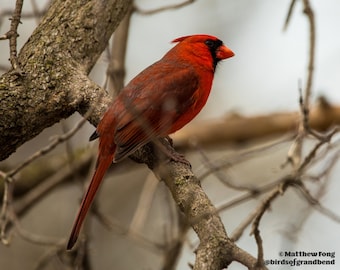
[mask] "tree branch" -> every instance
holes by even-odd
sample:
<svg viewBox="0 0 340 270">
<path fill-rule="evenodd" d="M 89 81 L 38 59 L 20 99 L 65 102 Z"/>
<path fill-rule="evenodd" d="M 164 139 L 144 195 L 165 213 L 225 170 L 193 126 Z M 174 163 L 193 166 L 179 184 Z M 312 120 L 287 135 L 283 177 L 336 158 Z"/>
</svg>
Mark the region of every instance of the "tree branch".
<svg viewBox="0 0 340 270">
<path fill-rule="evenodd" d="M 173 140 L 176 147 L 191 148 L 195 145 L 218 145 L 229 142 L 234 143 L 260 138 L 297 132 L 299 125 L 300 112 L 283 112 L 281 113 L 274 113 L 266 115 L 260 115 L 248 117 L 240 115 L 229 115 L 220 119 L 205 121 L 195 124 L 191 124 L 172 135 Z M 309 116 L 309 124 L 310 128 L 320 131 L 325 131 L 336 125 L 340 125 L 340 106 L 336 106 L 329 103 L 324 97 L 320 97 L 316 105 L 312 107 Z"/>
<path fill-rule="evenodd" d="M 96 105 L 93 114 L 89 117 L 89 121 L 94 124 L 98 123 L 102 114 L 111 100 L 104 90 L 88 79 L 87 75 L 106 46 L 110 37 L 129 8 L 131 1 L 117 0 L 109 0 L 105 2 L 97 1 L 87 1 L 85 5 L 82 1 L 64 0 L 56 0 L 51 5 L 45 16 L 30 38 L 23 47 L 18 56 L 18 62 L 25 76 L 19 76 L 9 72 L 0 77 L 0 100 L 2 105 L 0 109 L 0 144 L 4 146 L 0 154 L 0 160 L 5 159 L 21 145 L 35 136 L 48 127 L 69 116 L 77 111 L 84 115 L 92 106 Z M 98 95 L 103 96 L 103 100 L 98 105 L 97 100 Z"/>
<path fill-rule="evenodd" d="M 17 57 L 17 37 L 19 36 L 17 31 L 19 23 L 20 23 L 21 13 L 23 4 L 23 0 L 17 0 L 16 2 L 15 9 L 12 16 L 11 21 L 10 29 L 5 35 L 1 36 L 0 35 L 0 40 L 7 39 L 9 39 L 10 56 L 10 60 L 12 67 L 14 71 L 17 75 L 23 75 L 23 74 L 20 68 Z"/>
<path fill-rule="evenodd" d="M 164 161 L 163 151 L 158 151 L 156 156 L 154 153 L 155 144 L 149 143 L 141 149 L 137 150 L 133 157 L 138 162 L 145 163 L 155 174 L 160 179 L 168 186 L 176 203 L 184 214 L 188 223 L 196 232 L 200 240 L 200 244 L 196 251 L 196 259 L 194 269 L 222 269 L 227 267 L 233 261 L 237 261 L 251 269 L 255 269 L 256 263 L 256 259 L 245 251 L 241 249 L 233 242 L 228 237 L 223 224 L 216 209 L 205 193 L 200 184 L 200 182 L 195 176 L 191 170 L 190 165 L 172 161 L 159 163 L 162 159 Z M 165 145 L 169 143 L 166 139 L 162 139 L 161 143 Z M 264 265 L 263 268 L 256 269 L 266 269 Z"/>
</svg>

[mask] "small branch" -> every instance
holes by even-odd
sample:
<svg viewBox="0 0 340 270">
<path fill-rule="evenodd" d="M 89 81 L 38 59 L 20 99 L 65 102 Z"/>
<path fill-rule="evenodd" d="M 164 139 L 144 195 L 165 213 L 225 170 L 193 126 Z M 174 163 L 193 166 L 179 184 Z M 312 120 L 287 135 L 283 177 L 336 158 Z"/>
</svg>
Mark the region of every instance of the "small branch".
<svg viewBox="0 0 340 270">
<path fill-rule="evenodd" d="M 297 0 L 292 0 L 290 5 L 288 11 L 284 25 L 283 30 L 284 31 L 286 31 L 287 28 L 291 18 L 292 12 L 293 12 L 296 1 Z"/>
<path fill-rule="evenodd" d="M 165 252 L 164 261 L 162 266 L 162 270 L 175 270 L 176 268 L 177 263 L 181 255 L 181 252 L 186 239 L 186 234 L 187 234 L 190 227 L 185 218 L 182 214 L 177 208 L 176 210 L 178 224 L 177 222 L 178 232 L 176 236 L 177 237 L 172 238 L 171 240 L 167 245 L 166 254 Z M 171 223 L 170 226 L 172 225 Z"/>
<path fill-rule="evenodd" d="M 216 165 L 213 163 L 202 149 L 199 149 L 199 152 L 203 160 L 205 167 L 206 165 L 209 169 L 209 173 L 210 172 L 215 175 L 216 178 L 222 183 L 226 186 L 232 189 L 243 191 L 244 190 L 248 190 L 252 192 L 256 192 L 252 187 L 248 186 L 239 185 L 235 183 L 232 182 L 226 175 L 221 172 L 221 167 Z"/>
<path fill-rule="evenodd" d="M 310 33 L 309 42 L 309 58 L 308 69 L 307 82 L 305 90 L 305 99 L 304 97 L 305 102 L 304 104 L 306 109 L 310 108 L 309 107 L 310 99 L 312 91 L 312 86 L 314 70 L 315 54 L 315 48 L 316 36 L 315 23 L 314 14 L 313 10 L 310 5 L 309 0 L 303 0 L 304 9 L 303 11 L 306 16 L 307 16 L 309 23 L 309 35 Z"/>
<path fill-rule="evenodd" d="M 39 10 L 36 0 L 31 0 L 31 4 L 33 12 L 33 17 L 34 17 L 37 24 L 39 23 L 40 19 L 40 18 L 44 13 L 45 15 L 45 13 L 47 9 L 46 7 L 47 7 L 50 5 L 49 1 L 48 1 L 46 6 L 42 11 Z M 21 16 L 23 17 L 23 13 Z"/>
<path fill-rule="evenodd" d="M 98 208 L 96 202 L 92 207 L 92 211 L 96 216 L 99 220 L 102 225 L 108 229 L 120 235 L 123 235 L 134 241 L 139 245 L 144 248 L 146 248 L 151 251 L 157 253 L 161 252 L 165 250 L 165 248 L 164 244 L 154 242 L 144 237 L 143 235 L 136 231 L 129 229 L 126 228 L 117 221 L 101 212 L 102 211 Z"/>
<path fill-rule="evenodd" d="M 40 157 L 47 154 L 48 153 L 61 143 L 62 143 L 68 140 L 77 133 L 82 126 L 86 123 L 88 118 L 92 113 L 93 108 L 92 110 L 91 108 L 86 115 L 68 132 L 62 135 L 58 136 L 56 136 L 50 144 L 40 150 L 36 152 L 25 161 L 19 165 L 19 166 L 7 173 L 9 177 L 12 177 L 35 160 Z"/>
<path fill-rule="evenodd" d="M 4 179 L 4 193 L 2 201 L 2 205 L 0 215 L 0 235 L 1 241 L 4 245 L 8 245 L 10 242 L 10 237 L 6 237 L 6 231 L 8 226 L 12 220 L 12 216 L 13 212 L 11 206 L 12 208 L 13 192 L 14 181 L 12 178 L 5 174 L 1 172 L 1 175 Z"/>
<path fill-rule="evenodd" d="M 328 143 L 334 135 L 338 133 L 338 128 L 336 128 L 333 130 L 328 134 L 324 136 L 323 136 L 322 140 L 318 142 L 305 158 L 301 164 L 298 169 L 299 173 L 302 173 L 315 157 L 318 150 L 318 149 L 326 143 Z"/>
<path fill-rule="evenodd" d="M 110 95 L 113 97 L 118 94 L 121 89 L 122 89 L 124 85 L 125 73 L 126 75 L 125 68 L 126 70 L 125 63 L 126 53 L 128 38 L 129 28 L 131 17 L 133 13 L 131 7 L 114 33 L 111 50 L 109 64 L 106 72 L 108 76 L 109 80 L 109 86 L 108 88 L 112 94 Z"/>
<path fill-rule="evenodd" d="M 149 213 L 154 196 L 159 182 L 153 176 L 149 175 L 150 176 L 145 179 L 144 185 L 140 194 L 138 203 L 137 204 L 137 208 L 135 211 L 129 227 L 129 230 L 134 231 L 138 231 L 144 226 L 145 222 L 146 219 Z"/>
<path fill-rule="evenodd" d="M 10 61 L 14 70 L 15 73 L 22 75 L 23 73 L 20 68 L 17 57 L 17 37 L 19 36 L 17 32 L 18 26 L 20 22 L 22 8 L 23 4 L 23 0 L 17 0 L 16 3 L 15 9 L 11 20 L 10 30 L 7 34 L 9 40 L 10 54 Z"/>
<path fill-rule="evenodd" d="M 257 209 L 255 212 L 257 212 L 257 213 L 252 226 L 251 234 L 254 234 L 255 239 L 257 244 L 258 250 L 257 263 L 256 263 L 259 267 L 264 265 L 264 254 L 262 242 L 262 239 L 260 235 L 259 225 L 262 217 L 265 212 L 270 206 L 271 202 L 281 193 L 279 188 L 277 188 L 271 192 L 263 202 Z"/>
<path fill-rule="evenodd" d="M 55 246 L 59 246 L 62 244 L 66 245 L 66 240 L 64 239 L 60 240 L 60 238 L 52 238 L 44 236 L 30 232 L 29 232 L 22 228 L 22 227 L 19 221 L 15 215 L 13 218 L 14 225 L 20 237 L 28 242 L 39 245 L 45 245 L 49 246 L 51 245 Z"/>
<path fill-rule="evenodd" d="M 53 258 L 56 258 L 64 264 L 63 267 L 66 269 L 78 269 L 87 270 L 91 269 L 89 266 L 89 258 L 88 249 L 83 240 L 80 244 L 82 246 L 74 252 L 69 252 L 65 253 L 65 241 L 61 242 L 46 249 L 46 250 L 41 256 L 36 263 L 35 267 L 32 269 L 39 270 L 45 270 L 50 263 Z"/>
<path fill-rule="evenodd" d="M 335 213 L 329 209 L 325 208 L 319 201 L 318 198 L 314 198 L 310 193 L 308 189 L 303 185 L 298 185 L 297 187 L 299 191 L 301 191 L 304 197 L 307 201 L 312 206 L 318 211 L 322 214 L 323 214 L 327 217 L 338 223 L 340 223 L 340 216 Z M 321 192 L 323 191 L 322 186 L 319 192 Z"/>
<path fill-rule="evenodd" d="M 62 183 L 70 179 L 71 179 L 72 175 L 81 171 L 88 168 L 93 158 L 92 153 L 87 153 L 76 161 L 73 165 L 72 168 L 63 166 L 63 168 L 56 171 L 52 176 L 47 178 L 41 183 L 27 192 L 21 197 L 15 200 L 13 207 L 14 210 L 17 215 L 20 216 L 24 214 L 32 207 L 38 202 L 51 192 L 54 188 L 58 186 Z"/>
<path fill-rule="evenodd" d="M 290 178 L 288 177 L 287 179 L 270 192 L 270 193 L 264 200 L 257 208 L 255 211 L 257 213 L 252 226 L 251 234 L 254 234 L 258 249 L 258 253 L 256 267 L 263 267 L 264 265 L 264 254 L 262 240 L 260 233 L 259 227 L 261 219 L 263 215 L 269 208 L 271 204 L 278 196 L 283 194 L 286 190 L 288 186 L 293 185 L 295 185 L 296 180 L 294 178 Z"/>
<path fill-rule="evenodd" d="M 316 33 L 315 26 L 314 13 L 312 9 L 308 0 L 303 0 L 303 4 L 304 8 L 303 13 L 307 16 L 309 23 L 309 57 L 308 68 L 307 81 L 303 96 L 303 94 L 300 85 L 299 90 L 300 97 L 299 101 L 300 105 L 300 121 L 297 136 L 288 153 L 287 157 L 287 161 L 291 163 L 294 169 L 295 169 L 300 165 L 302 152 L 302 147 L 304 138 L 306 134 L 311 134 L 317 137 L 317 133 L 313 132 L 310 127 L 309 119 L 310 101 L 312 93 L 312 86 L 314 70 L 315 54 L 315 49 Z M 296 1 L 293 0 L 290 6 L 285 25 L 287 25 Z"/>
<path fill-rule="evenodd" d="M 257 187 L 256 191 L 258 191 L 256 193 L 250 192 L 248 192 L 237 197 L 229 201 L 225 202 L 218 206 L 217 205 L 217 210 L 218 212 L 223 211 L 230 208 L 255 198 L 261 194 L 263 194 L 270 191 L 278 185 L 286 181 L 292 177 L 288 175 L 283 177 L 278 180 L 272 182 L 261 187 Z"/>
<path fill-rule="evenodd" d="M 35 10 L 32 12 L 24 12 L 26 11 L 21 12 L 21 18 L 32 19 L 30 18 L 35 18 L 43 16 L 46 12 L 51 3 L 50 2 L 52 1 L 47 1 L 45 6 L 41 11 L 37 10 Z M 0 11 L 0 18 L 13 15 L 13 10 L 11 9 L 4 9 Z M 33 5 L 32 4 L 34 10 L 34 3 Z"/>
<path fill-rule="evenodd" d="M 230 237 L 234 242 L 238 241 L 243 234 L 244 230 L 251 224 L 256 217 L 258 213 L 257 209 L 254 209 L 252 213 L 250 213 L 246 219 L 237 226 L 237 227 L 230 236 Z"/>
<path fill-rule="evenodd" d="M 262 154 L 267 155 L 272 153 L 271 151 L 275 151 L 275 148 L 281 146 L 285 143 L 290 142 L 293 138 L 293 135 L 285 136 L 276 140 L 271 141 L 260 146 L 256 146 L 249 149 L 243 152 L 236 154 L 232 154 L 231 157 L 224 157 L 209 161 L 214 164 L 214 168 L 208 168 L 208 170 L 201 172 L 200 171 L 206 169 L 204 164 L 197 168 L 198 174 L 198 178 L 202 181 L 209 176 L 214 173 L 215 170 L 220 170 L 224 169 L 225 170 L 233 167 L 234 166 L 250 160 Z"/>
</svg>

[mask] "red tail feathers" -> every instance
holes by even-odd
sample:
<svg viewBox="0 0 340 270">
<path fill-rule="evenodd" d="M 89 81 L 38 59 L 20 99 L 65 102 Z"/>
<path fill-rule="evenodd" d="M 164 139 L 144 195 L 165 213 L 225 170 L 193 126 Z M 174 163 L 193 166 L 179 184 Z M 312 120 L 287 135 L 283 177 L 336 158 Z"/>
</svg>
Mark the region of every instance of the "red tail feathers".
<svg viewBox="0 0 340 270">
<path fill-rule="evenodd" d="M 68 250 L 72 249 L 72 248 L 77 240 L 82 224 L 90 207 L 96 193 L 105 174 L 113 159 L 113 155 L 105 156 L 99 155 L 97 162 L 97 168 L 85 195 L 82 200 L 80 208 L 73 226 L 72 230 L 67 247 Z"/>
</svg>

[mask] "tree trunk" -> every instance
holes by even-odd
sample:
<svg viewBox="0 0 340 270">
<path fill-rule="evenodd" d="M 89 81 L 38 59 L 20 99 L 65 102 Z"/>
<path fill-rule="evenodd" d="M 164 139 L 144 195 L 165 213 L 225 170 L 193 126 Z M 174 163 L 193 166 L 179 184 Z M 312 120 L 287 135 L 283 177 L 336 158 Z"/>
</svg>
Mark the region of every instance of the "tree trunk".
<svg viewBox="0 0 340 270">
<path fill-rule="evenodd" d="M 5 159 L 21 145 L 34 137 L 46 128 L 69 116 L 77 111 L 83 116 L 90 107 L 95 107 L 89 119 L 90 123 L 97 124 L 103 112 L 110 101 L 110 97 L 102 89 L 89 79 L 87 75 L 107 45 L 112 34 L 124 16 L 131 4 L 131 0 L 84 1 L 78 0 L 55 0 L 51 5 L 41 22 L 21 50 L 18 56 L 19 65 L 24 74 L 20 75 L 12 71 L 5 73 L 0 79 L 0 144 L 2 148 L 0 155 L 0 160 Z M 102 97 L 98 103 L 98 96 Z"/>
</svg>

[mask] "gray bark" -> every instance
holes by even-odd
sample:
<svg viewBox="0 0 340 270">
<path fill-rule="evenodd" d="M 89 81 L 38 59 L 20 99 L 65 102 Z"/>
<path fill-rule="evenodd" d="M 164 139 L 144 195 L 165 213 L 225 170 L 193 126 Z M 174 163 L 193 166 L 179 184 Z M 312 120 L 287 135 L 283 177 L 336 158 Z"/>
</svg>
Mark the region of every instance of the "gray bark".
<svg viewBox="0 0 340 270">
<path fill-rule="evenodd" d="M 1 147 L 0 160 L 5 159 L 21 145 L 41 132 L 41 131 L 76 112 L 84 115 L 91 106 L 95 105 L 95 109 L 88 120 L 95 125 L 99 122 L 100 117 L 110 101 L 110 97 L 98 86 L 89 79 L 87 75 L 108 43 L 109 39 L 127 11 L 132 1 L 122 0 L 93 1 L 55 0 L 41 22 L 19 53 L 18 60 L 21 70 L 26 74 L 22 76 L 10 71 L 0 77 L 0 143 Z M 98 96 L 102 97 L 101 102 L 97 102 Z"/>
</svg>

